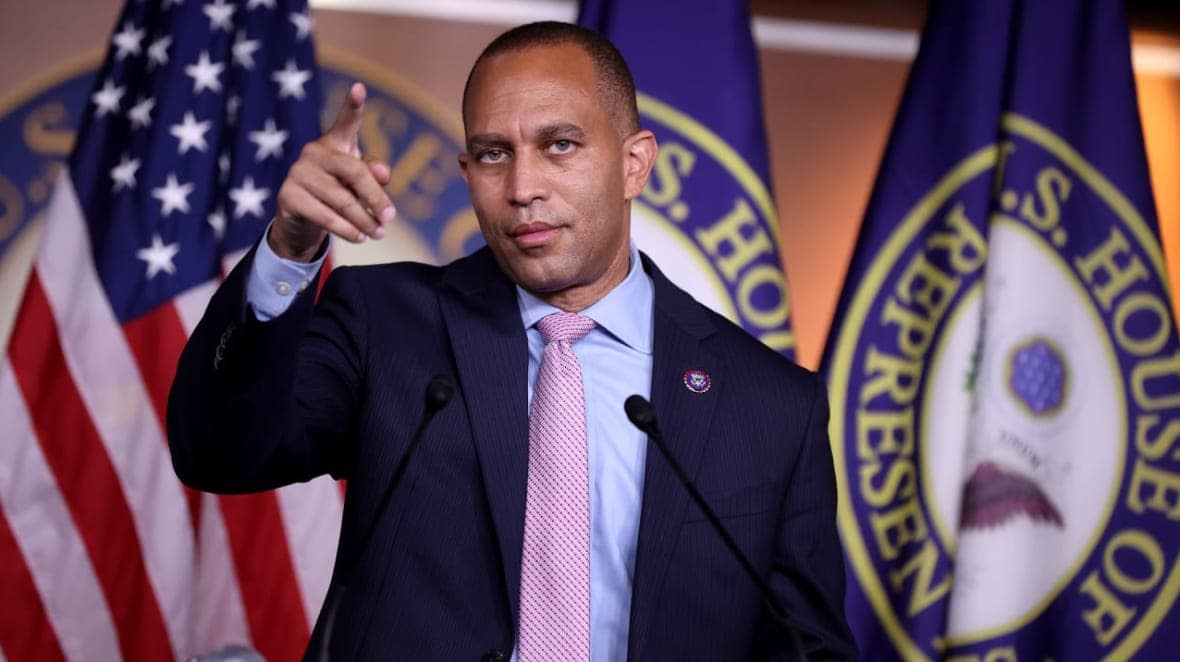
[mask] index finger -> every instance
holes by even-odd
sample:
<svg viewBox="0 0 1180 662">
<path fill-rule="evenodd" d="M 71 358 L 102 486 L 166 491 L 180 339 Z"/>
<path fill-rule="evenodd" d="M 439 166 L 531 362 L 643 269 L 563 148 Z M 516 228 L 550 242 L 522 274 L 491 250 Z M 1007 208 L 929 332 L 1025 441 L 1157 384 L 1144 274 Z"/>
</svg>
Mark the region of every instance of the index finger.
<svg viewBox="0 0 1180 662">
<path fill-rule="evenodd" d="M 363 82 L 354 82 L 347 94 L 339 112 L 333 124 L 324 135 L 332 144 L 335 148 L 355 156 L 360 156 L 359 143 L 359 135 L 367 92 Z"/>
</svg>

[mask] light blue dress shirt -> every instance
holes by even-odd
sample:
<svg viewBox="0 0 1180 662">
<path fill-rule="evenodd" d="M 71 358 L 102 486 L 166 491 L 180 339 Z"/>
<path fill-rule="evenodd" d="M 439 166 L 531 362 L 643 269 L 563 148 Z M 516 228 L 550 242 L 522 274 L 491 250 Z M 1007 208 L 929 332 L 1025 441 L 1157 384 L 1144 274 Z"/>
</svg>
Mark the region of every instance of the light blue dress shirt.
<svg viewBox="0 0 1180 662">
<path fill-rule="evenodd" d="M 646 437 L 629 422 L 622 403 L 634 393 L 649 398 L 652 372 L 653 324 L 652 317 L 654 294 L 651 278 L 642 270 L 637 249 L 632 244 L 630 269 L 625 279 L 605 297 L 580 313 L 594 320 L 597 326 L 573 347 L 582 369 L 587 423 L 591 534 L 590 580 L 591 584 L 591 661 L 606 662 L 626 659 L 634 568 L 645 469 Z M 309 286 L 323 261 L 301 263 L 277 257 L 265 241 L 260 242 L 247 285 L 247 299 L 259 320 L 269 320 L 285 311 L 298 291 Z M 544 340 L 535 325 L 544 315 L 560 311 L 517 286 L 519 310 L 528 341 L 528 403 L 532 401 L 533 390 L 544 348 Z"/>
<path fill-rule="evenodd" d="M 256 317 L 261 321 L 268 321 L 279 315 L 289 307 L 297 294 L 310 286 L 328 253 L 324 250 L 318 259 L 309 263 L 300 262 L 279 257 L 270 247 L 265 237 L 258 245 L 246 287 L 246 301 L 253 309 Z M 264 237 L 269 235 L 269 224 Z"/>
<path fill-rule="evenodd" d="M 606 662 L 626 659 L 632 589 L 646 454 L 646 437 L 629 422 L 622 403 L 633 393 L 649 398 L 652 369 L 653 325 L 653 287 L 650 277 L 642 270 L 637 249 L 632 245 L 630 271 L 622 283 L 581 314 L 595 320 L 596 327 L 572 347 L 582 369 L 587 423 L 591 540 L 590 576 L 591 592 L 590 652 L 592 662 Z M 543 316 L 560 311 L 517 286 L 518 300 L 529 343 L 528 394 L 530 402 L 544 347 L 544 340 L 535 325 Z"/>
</svg>

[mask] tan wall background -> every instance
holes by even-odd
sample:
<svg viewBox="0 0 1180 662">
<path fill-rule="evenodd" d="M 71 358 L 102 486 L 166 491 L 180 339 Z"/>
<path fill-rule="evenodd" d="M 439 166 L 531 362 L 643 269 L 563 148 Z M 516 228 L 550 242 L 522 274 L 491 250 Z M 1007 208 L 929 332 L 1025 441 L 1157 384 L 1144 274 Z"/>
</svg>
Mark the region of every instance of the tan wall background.
<svg viewBox="0 0 1180 662">
<path fill-rule="evenodd" d="M 790 282 L 801 364 L 816 368 L 859 224 L 909 67 L 905 59 L 888 59 L 766 48 L 761 52 L 765 102 L 775 191 L 783 238 L 783 255 Z M 338 47 L 381 64 L 414 83 L 457 115 L 466 69 L 484 44 L 506 27 L 502 24 L 324 10 L 315 10 L 317 43 Z M 105 47 L 123 2 L 119 0 L 0 0 L 0 100 L 9 96 L 34 77 L 66 59 Z M 1173 292 L 1180 287 L 1180 64 L 1172 71 L 1136 75 L 1152 176 Z M 846 25 L 866 20 L 878 25 L 918 29 L 922 16 L 921 6 L 875 2 L 845 2 L 826 10 L 817 2 L 784 2 L 773 3 L 773 13 L 780 18 L 838 21 Z M 1180 48 L 1180 30 L 1135 30 L 1134 43 Z M 11 303 L 14 295 L 0 290 L 0 304 Z M 762 12 L 768 3 L 754 4 Z"/>
</svg>

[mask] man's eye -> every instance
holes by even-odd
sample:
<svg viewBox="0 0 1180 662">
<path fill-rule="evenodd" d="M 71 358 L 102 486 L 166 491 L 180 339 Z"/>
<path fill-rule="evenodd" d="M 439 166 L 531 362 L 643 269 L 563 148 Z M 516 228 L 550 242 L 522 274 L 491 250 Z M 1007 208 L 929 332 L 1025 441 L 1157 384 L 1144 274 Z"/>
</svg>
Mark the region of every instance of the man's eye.
<svg viewBox="0 0 1180 662">
<path fill-rule="evenodd" d="M 558 140 L 551 143 L 550 148 L 551 152 L 559 154 L 569 153 L 574 148 L 574 144 L 568 140 Z"/>
<path fill-rule="evenodd" d="M 481 153 L 479 160 L 485 163 L 494 163 L 503 160 L 506 156 L 506 151 L 499 149 L 490 149 Z"/>
</svg>

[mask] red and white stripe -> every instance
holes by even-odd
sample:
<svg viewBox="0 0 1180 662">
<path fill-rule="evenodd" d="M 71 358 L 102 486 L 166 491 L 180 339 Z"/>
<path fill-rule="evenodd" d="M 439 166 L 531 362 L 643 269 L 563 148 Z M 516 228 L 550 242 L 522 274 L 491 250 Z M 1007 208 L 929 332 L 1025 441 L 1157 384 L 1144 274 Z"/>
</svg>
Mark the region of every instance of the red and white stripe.
<svg viewBox="0 0 1180 662">
<path fill-rule="evenodd" d="M 327 589 L 342 511 L 342 493 L 329 477 L 267 494 L 225 497 L 198 494 L 181 486 L 173 472 L 163 428 L 167 395 L 179 352 L 215 288 L 215 282 L 194 289 L 130 324 L 120 326 L 107 304 L 92 258 L 85 223 L 69 176 L 61 176 L 46 216 L 45 228 L 4 361 L 0 365 L 0 417 L 4 431 L 0 451 L 0 581 L 7 597 L 0 605 L 0 659 L 177 659 L 235 643 L 252 646 L 272 661 L 299 657 Z"/>
</svg>

